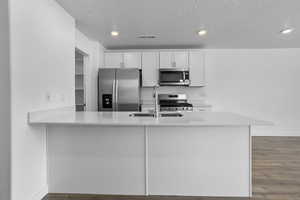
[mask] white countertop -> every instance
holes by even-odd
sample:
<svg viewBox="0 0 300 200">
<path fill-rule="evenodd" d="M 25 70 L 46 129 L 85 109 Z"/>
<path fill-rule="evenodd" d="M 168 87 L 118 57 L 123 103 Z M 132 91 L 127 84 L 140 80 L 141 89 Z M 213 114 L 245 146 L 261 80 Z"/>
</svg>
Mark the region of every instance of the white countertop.
<svg viewBox="0 0 300 200">
<path fill-rule="evenodd" d="M 28 114 L 28 123 L 32 125 L 44 124 L 63 125 L 86 125 L 109 126 L 245 126 L 272 125 L 272 123 L 260 120 L 257 120 L 236 114 L 224 112 L 183 112 L 183 117 L 161 117 L 157 119 L 152 117 L 134 117 L 128 116 L 133 112 L 80 112 L 68 111 L 52 110 L 50 111 L 44 111 L 32 112 Z"/>
</svg>

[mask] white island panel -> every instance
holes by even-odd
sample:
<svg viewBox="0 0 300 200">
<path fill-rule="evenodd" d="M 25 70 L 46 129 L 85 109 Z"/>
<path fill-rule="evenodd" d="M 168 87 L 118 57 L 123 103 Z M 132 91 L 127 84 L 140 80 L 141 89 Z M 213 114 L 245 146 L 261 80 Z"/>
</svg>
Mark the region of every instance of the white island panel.
<svg viewBox="0 0 300 200">
<path fill-rule="evenodd" d="M 48 136 L 47 140 L 48 152 L 48 171 L 49 193 L 76 193 L 99 194 L 117 194 L 140 195 L 145 194 L 145 160 L 143 127 L 97 127 L 65 126 L 48 126 Z"/>
<path fill-rule="evenodd" d="M 251 175 L 251 127 L 257 125 L 271 125 L 271 123 L 230 113 L 200 112 L 183 112 L 183 117 L 163 117 L 159 118 L 143 117 L 131 117 L 129 112 L 85 112 L 57 111 L 30 112 L 27 119 L 31 125 L 47 125 L 47 140 L 48 176 L 49 192 L 54 193 L 118 194 L 125 195 L 161 195 L 243 197 L 248 197 L 252 196 Z"/>
<path fill-rule="evenodd" d="M 169 195 L 192 196 L 232 196 L 247 197 L 251 196 L 251 152 L 249 127 L 245 126 L 241 127 L 148 127 L 148 131 L 149 173 L 149 195 Z"/>
</svg>

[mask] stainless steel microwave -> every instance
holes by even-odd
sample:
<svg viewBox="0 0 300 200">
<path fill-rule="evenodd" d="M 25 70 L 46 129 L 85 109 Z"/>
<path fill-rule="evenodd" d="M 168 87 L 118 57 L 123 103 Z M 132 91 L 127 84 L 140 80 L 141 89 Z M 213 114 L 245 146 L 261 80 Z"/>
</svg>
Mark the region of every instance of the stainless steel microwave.
<svg viewBox="0 0 300 200">
<path fill-rule="evenodd" d="M 190 84 L 190 79 L 189 70 L 185 69 L 171 68 L 164 68 L 159 70 L 159 85 L 162 86 L 189 86 Z"/>
</svg>

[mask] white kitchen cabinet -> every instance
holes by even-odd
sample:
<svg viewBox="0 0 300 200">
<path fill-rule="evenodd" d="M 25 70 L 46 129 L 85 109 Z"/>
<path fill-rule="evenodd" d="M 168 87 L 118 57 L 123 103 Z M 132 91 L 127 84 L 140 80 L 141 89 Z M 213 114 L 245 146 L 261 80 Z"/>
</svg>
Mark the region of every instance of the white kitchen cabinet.
<svg viewBox="0 0 300 200">
<path fill-rule="evenodd" d="M 107 68 L 118 68 L 122 66 L 123 64 L 123 54 L 121 53 L 104 53 L 104 66 L 102 67 Z"/>
<path fill-rule="evenodd" d="M 188 56 L 188 52 L 180 51 L 181 52 L 177 51 L 179 52 L 160 52 L 160 68 L 176 68 L 174 67 L 181 68 L 188 68 L 189 63 Z"/>
<path fill-rule="evenodd" d="M 144 140 L 143 127 L 89 127 L 79 126 L 76 128 L 70 126 L 66 127 L 49 126 L 49 133 L 53 133 L 47 139 L 49 146 L 48 156 L 49 160 L 48 170 L 50 191 L 54 193 L 66 193 L 71 192 L 99 194 L 144 195 L 144 180 L 145 176 L 144 171 Z M 86 137 L 82 137 L 84 132 Z M 127 183 L 130 179 L 130 184 Z"/>
<path fill-rule="evenodd" d="M 145 87 L 152 87 L 158 84 L 158 76 L 159 60 L 159 56 L 158 52 L 143 52 L 142 55 L 142 86 Z"/>
<path fill-rule="evenodd" d="M 102 67 L 103 68 L 141 68 L 141 53 L 139 52 L 108 52 L 104 53 L 104 63 Z"/>
<path fill-rule="evenodd" d="M 174 62 L 176 67 L 183 68 L 188 68 L 189 63 L 188 56 L 188 52 L 174 52 Z"/>
<path fill-rule="evenodd" d="M 190 86 L 198 87 L 203 86 L 205 86 L 205 65 L 204 58 L 205 60 L 205 55 L 203 51 L 191 51 L 189 55 L 189 60 L 190 78 L 191 82 Z"/>
<path fill-rule="evenodd" d="M 45 121 L 40 121 L 40 115 L 45 116 L 47 113 L 29 113 L 30 124 L 35 125 L 47 124 L 47 141 L 48 181 L 50 193 L 79 193 L 131 195 L 148 195 L 234 197 L 252 197 L 252 167 L 251 158 L 252 146 L 251 142 L 252 126 L 259 125 L 269 125 L 269 122 L 264 122 L 228 113 L 201 113 L 189 112 L 183 113 L 185 117 L 176 119 L 162 119 L 132 120 L 130 116 L 117 113 L 112 115 L 91 113 L 87 116 L 69 114 L 60 119 L 59 115 L 50 117 Z M 150 105 L 152 101 L 144 102 Z M 57 126 L 58 120 L 61 125 Z"/>
<path fill-rule="evenodd" d="M 159 52 L 134 52 L 126 51 L 122 52 L 118 51 L 115 52 L 111 51 L 104 53 L 104 63 L 102 68 L 137 68 L 142 69 L 143 83 L 143 87 L 152 87 L 158 83 L 158 74 L 159 68 L 185 68 L 190 70 L 191 87 L 198 87 L 205 86 L 206 83 L 205 78 L 205 56 L 204 51 L 198 50 L 192 50 L 189 52 L 184 50 L 176 51 L 165 51 L 163 50 Z"/>
<path fill-rule="evenodd" d="M 170 68 L 174 67 L 174 58 L 173 58 L 174 56 L 172 52 L 160 52 L 160 59 L 159 64 L 160 62 L 160 68 Z"/>
<path fill-rule="evenodd" d="M 247 126 L 239 127 L 188 127 L 173 127 L 151 127 L 147 128 L 148 138 L 148 189 L 149 195 L 186 196 L 231 196 L 248 197 L 250 193 L 251 181 L 251 166 L 249 162 L 250 158 L 251 147 L 249 143 L 249 130 Z"/>
<path fill-rule="evenodd" d="M 124 54 L 124 67 L 127 68 L 139 68 L 140 70 L 141 66 L 141 53 L 139 52 L 127 52 L 125 53 Z"/>
<path fill-rule="evenodd" d="M 120 68 L 123 64 L 123 53 L 104 53 L 104 63 L 103 68 Z"/>
</svg>

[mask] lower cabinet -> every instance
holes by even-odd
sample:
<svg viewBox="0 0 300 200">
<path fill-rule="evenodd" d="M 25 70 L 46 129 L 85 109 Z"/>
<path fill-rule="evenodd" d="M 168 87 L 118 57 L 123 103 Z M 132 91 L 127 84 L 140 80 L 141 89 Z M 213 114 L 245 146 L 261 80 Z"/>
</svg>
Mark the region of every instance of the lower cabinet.
<svg viewBox="0 0 300 200">
<path fill-rule="evenodd" d="M 168 195 L 191 196 L 232 196 L 248 197 L 250 193 L 250 173 L 249 152 L 251 148 L 249 146 L 249 132 L 248 127 L 236 127 L 232 128 L 220 127 L 151 127 L 148 131 L 148 151 L 149 159 L 148 163 L 149 186 L 148 190 L 150 195 Z"/>
<path fill-rule="evenodd" d="M 71 193 L 94 194 L 113 194 L 136 195 L 141 195 L 145 194 L 145 151 L 143 127 L 114 127 L 110 126 L 106 127 L 58 126 L 50 126 L 47 132 L 47 153 L 49 193 Z"/>
<path fill-rule="evenodd" d="M 230 196 L 249 197 L 251 193 L 251 164 L 250 160 L 251 144 L 248 127 L 205 127 L 191 126 L 187 127 L 145 126 L 109 126 L 105 127 L 91 126 L 49 126 L 47 132 L 47 160 L 49 192 L 54 193 L 114 194 L 129 195 L 168 195 L 191 196 Z"/>
</svg>

